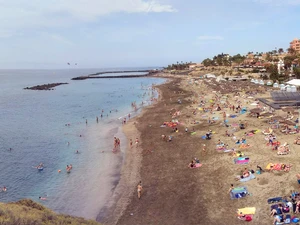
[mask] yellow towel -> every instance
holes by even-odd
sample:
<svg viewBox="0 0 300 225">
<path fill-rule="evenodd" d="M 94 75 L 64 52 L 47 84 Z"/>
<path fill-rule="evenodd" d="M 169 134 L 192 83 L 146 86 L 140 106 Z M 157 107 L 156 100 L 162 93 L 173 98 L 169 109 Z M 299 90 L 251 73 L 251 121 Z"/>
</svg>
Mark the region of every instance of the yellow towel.
<svg viewBox="0 0 300 225">
<path fill-rule="evenodd" d="M 256 208 L 254 207 L 246 207 L 248 208 L 244 208 L 238 209 L 238 214 L 247 214 L 247 215 L 251 214 L 255 214 Z"/>
<path fill-rule="evenodd" d="M 266 170 L 270 170 L 271 168 L 271 166 L 275 165 L 273 163 L 269 163 L 266 167 Z"/>
</svg>

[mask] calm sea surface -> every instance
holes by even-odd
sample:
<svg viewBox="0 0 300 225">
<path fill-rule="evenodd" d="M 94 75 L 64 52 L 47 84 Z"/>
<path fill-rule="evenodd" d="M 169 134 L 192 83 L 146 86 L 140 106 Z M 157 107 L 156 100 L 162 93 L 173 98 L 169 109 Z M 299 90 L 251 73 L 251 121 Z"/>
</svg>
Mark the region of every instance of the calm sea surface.
<svg viewBox="0 0 300 225">
<path fill-rule="evenodd" d="M 117 119 L 132 112 L 131 103 L 135 101 L 139 106 L 143 100 L 148 102 L 152 95 L 150 85 L 162 83 L 164 79 L 148 78 L 110 79 L 95 79 L 79 81 L 73 81 L 69 78 L 102 71 L 98 69 L 73 69 L 71 70 L 0 70 L 0 187 L 7 186 L 7 192 L 0 192 L 0 201 L 5 202 L 14 201 L 26 198 L 30 198 L 43 204 L 58 212 L 94 219 L 100 211 L 112 194 L 112 190 L 118 179 L 124 156 L 126 141 L 121 131 L 121 120 Z M 54 91 L 43 91 L 23 90 L 24 87 L 57 82 L 68 82 L 69 84 L 56 87 Z M 112 154 L 113 140 L 114 136 L 120 137 L 122 145 L 121 152 L 117 154 Z M 65 169 L 68 164 L 73 164 L 72 172 L 68 175 Z M 35 167 L 42 162 L 45 166 L 44 170 L 39 172 Z M 40 201 L 38 196 L 47 197 L 46 201 Z M 102 120 L 99 114 L 104 110 Z M 96 116 L 99 116 L 99 123 L 96 123 Z M 77 149 L 81 154 L 75 154 Z M 84 122 L 88 119 L 88 125 Z"/>
</svg>

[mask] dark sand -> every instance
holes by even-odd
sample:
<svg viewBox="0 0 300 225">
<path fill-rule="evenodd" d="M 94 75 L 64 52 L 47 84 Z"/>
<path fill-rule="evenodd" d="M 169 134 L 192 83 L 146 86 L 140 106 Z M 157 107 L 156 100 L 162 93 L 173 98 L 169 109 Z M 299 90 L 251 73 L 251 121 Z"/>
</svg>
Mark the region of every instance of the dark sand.
<svg viewBox="0 0 300 225">
<path fill-rule="evenodd" d="M 208 125 L 207 120 L 201 120 L 201 115 L 197 110 L 197 115 L 193 115 L 192 111 L 197 108 L 197 103 L 193 104 L 192 102 L 200 99 L 194 94 L 203 91 L 212 97 L 213 86 L 209 88 L 206 84 L 198 85 L 189 85 L 185 79 L 175 79 L 169 83 L 159 86 L 161 100 L 153 106 L 148 107 L 141 115 L 131 121 L 123 128 L 128 138 L 134 140 L 140 133 L 141 144 L 138 148 L 128 149 L 128 154 L 119 187 L 120 196 L 114 215 L 114 221 L 110 221 L 106 224 L 131 225 L 154 225 L 213 224 L 217 225 L 234 224 L 243 224 L 247 222 L 237 220 L 236 213 L 237 208 L 256 207 L 256 213 L 251 224 L 272 224 L 273 218 L 269 217 L 270 210 L 267 201 L 268 197 L 287 195 L 293 190 L 298 189 L 295 175 L 300 168 L 297 164 L 298 153 L 296 149 L 300 148 L 291 143 L 295 136 L 281 134 L 277 129 L 275 133 L 281 142 L 289 141 L 292 151 L 289 156 L 279 156 L 268 147 L 261 133 L 246 139 L 252 147 L 243 151 L 252 159 L 248 165 L 234 165 L 232 157 L 225 153 L 216 152 L 216 143 L 219 138 L 231 147 L 236 147 L 234 141 L 224 135 L 227 128 L 221 126 L 219 122 L 213 125 Z M 283 172 L 265 173 L 246 183 L 241 183 L 234 179 L 244 167 L 255 170 L 258 164 L 264 168 L 270 162 L 293 163 L 293 168 L 289 173 Z M 247 186 L 251 196 L 237 200 L 231 200 L 228 192 L 231 182 L 235 186 Z M 173 119 L 170 113 L 173 108 L 181 111 L 181 115 L 176 117 L 183 125 L 178 125 L 179 133 L 173 133 L 171 128 L 160 128 L 161 123 Z M 248 130 L 257 129 L 265 129 L 269 126 L 265 121 L 250 117 L 246 114 L 229 123 L 237 122 L 241 119 L 249 122 Z M 194 157 L 201 158 L 202 168 L 192 169 L 188 168 L 188 164 Z M 137 198 L 136 185 L 140 179 L 143 184 L 144 191 L 140 200 Z M 211 140 L 200 139 L 209 129 L 217 132 Z M 172 142 L 166 142 L 161 139 L 162 134 L 174 136 Z M 190 130 L 195 129 L 197 134 L 192 136 L 184 131 L 186 125 Z M 202 144 L 206 144 L 208 152 L 206 156 L 201 156 Z M 244 130 L 236 131 L 236 136 L 243 137 Z M 197 125 L 190 125 L 194 119 L 202 121 Z M 216 112 L 216 115 L 222 118 L 221 112 Z M 182 100 L 182 104 L 177 103 L 178 98 Z"/>
</svg>

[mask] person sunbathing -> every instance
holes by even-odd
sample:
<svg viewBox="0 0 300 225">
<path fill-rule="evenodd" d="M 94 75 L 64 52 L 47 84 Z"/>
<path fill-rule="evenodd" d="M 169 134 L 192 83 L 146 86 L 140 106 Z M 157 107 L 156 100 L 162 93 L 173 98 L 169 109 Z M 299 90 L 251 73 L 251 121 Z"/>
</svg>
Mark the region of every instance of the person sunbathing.
<svg viewBox="0 0 300 225">
<path fill-rule="evenodd" d="M 220 142 L 220 138 L 217 143 L 218 146 L 224 146 L 224 144 L 221 140 Z"/>
<path fill-rule="evenodd" d="M 300 145 L 300 137 L 299 136 L 294 140 L 294 144 Z"/>
<path fill-rule="evenodd" d="M 194 162 L 197 164 L 200 164 L 200 160 L 198 158 L 194 158 Z"/>
<path fill-rule="evenodd" d="M 267 129 L 262 132 L 265 134 L 271 134 L 271 130 L 269 126 Z"/>
<path fill-rule="evenodd" d="M 282 214 L 283 210 L 283 207 L 281 203 L 279 204 L 277 209 L 272 209 L 270 215 L 271 216 L 279 215 Z"/>
<path fill-rule="evenodd" d="M 240 148 L 246 148 L 250 147 L 250 144 L 248 144 L 242 143 L 240 146 Z"/>
<path fill-rule="evenodd" d="M 196 166 L 194 160 L 192 160 L 188 167 L 191 168 L 195 168 Z"/>
<path fill-rule="evenodd" d="M 275 224 L 275 225 L 280 223 L 281 224 L 286 220 L 286 216 L 284 213 L 282 216 L 278 215 L 275 215 L 273 224 Z"/>
<path fill-rule="evenodd" d="M 297 200 L 296 207 L 295 214 L 298 214 L 299 213 L 300 201 L 300 199 L 298 202 Z"/>
<path fill-rule="evenodd" d="M 291 164 L 283 164 L 282 163 L 281 168 L 284 172 L 289 172 L 292 166 Z"/>
</svg>

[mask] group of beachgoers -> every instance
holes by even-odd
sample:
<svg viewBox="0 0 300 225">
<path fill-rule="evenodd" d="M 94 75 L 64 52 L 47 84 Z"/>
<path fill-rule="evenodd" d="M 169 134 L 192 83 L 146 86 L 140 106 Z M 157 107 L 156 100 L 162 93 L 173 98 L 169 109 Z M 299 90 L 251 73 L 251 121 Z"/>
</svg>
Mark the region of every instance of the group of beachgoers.
<svg viewBox="0 0 300 225">
<path fill-rule="evenodd" d="M 207 119 L 209 126 L 217 123 L 218 119 L 219 118 L 209 114 L 214 114 L 219 111 L 219 112 L 223 117 L 223 121 L 220 125 L 224 125 L 231 128 L 225 131 L 225 137 L 231 137 L 235 144 L 240 148 L 246 148 L 251 147 L 246 138 L 255 135 L 261 131 L 257 130 L 253 130 L 245 132 L 243 137 L 239 138 L 235 136 L 235 132 L 248 128 L 248 122 L 239 120 L 239 123 L 228 126 L 228 116 L 225 111 L 227 109 L 238 114 L 239 115 L 229 115 L 232 119 L 248 111 L 246 105 L 250 104 L 250 98 L 255 98 L 250 95 L 242 95 L 237 91 L 233 96 L 234 103 L 229 102 L 229 95 L 220 95 L 215 92 L 215 96 L 208 100 L 204 93 L 200 98 L 199 107 L 200 113 L 204 114 L 202 117 Z M 276 170 L 280 170 L 284 172 L 289 172 L 293 164 L 281 163 L 279 165 L 275 164 L 268 165 L 265 170 L 259 165 L 256 166 L 255 170 L 247 168 L 247 167 L 240 171 L 240 173 L 235 180 L 242 180 L 250 178 L 251 174 L 260 174 L 264 172 L 272 172 Z M 272 150 L 276 150 L 279 155 L 287 154 L 291 151 L 288 143 L 280 144 L 271 127 L 269 127 L 262 132 L 265 136 L 265 140 L 267 141 L 267 145 L 272 146 Z M 229 145 L 219 139 L 216 144 L 218 150 L 225 150 L 232 156 L 237 158 L 246 159 L 245 154 L 241 151 L 234 148 L 229 148 Z M 262 104 L 256 101 L 251 105 L 255 105 L 262 110 L 261 112 L 249 113 L 254 115 L 257 119 L 261 119 L 263 115 L 260 113 L 268 110 L 268 114 L 273 114 L 274 110 L 263 106 Z M 280 131 L 286 134 L 292 134 L 299 133 L 298 126 L 296 125 L 292 128 L 285 124 Z M 294 197 L 290 199 L 294 205 L 294 212 L 299 214 L 300 208 L 300 193 L 298 197 Z M 274 217 L 274 224 L 278 222 L 282 221 L 284 218 L 280 216 L 280 221 L 278 216 L 276 216 L 277 210 L 273 209 L 270 214 Z M 199 160 L 195 158 L 188 165 L 189 168 L 195 168 L 197 163 Z M 205 140 L 211 140 L 213 132 L 210 129 L 205 135 Z M 252 217 L 248 219 L 248 215 L 238 214 L 239 219 L 250 221 Z M 204 145 L 203 143 L 202 156 L 205 156 L 207 151 L 205 143 Z M 300 136 L 294 140 L 294 144 L 300 145 Z M 198 110 L 192 110 L 192 114 L 194 115 L 198 114 Z M 300 174 L 298 174 L 297 178 L 300 188 Z M 234 188 L 232 183 L 229 192 L 231 192 Z M 162 135 L 162 139 L 166 141 L 166 135 Z M 244 107 L 242 102 L 247 103 Z M 290 114 L 286 117 L 292 118 Z M 282 207 L 283 209 L 286 205 L 284 203 Z M 295 122 L 299 122 L 298 117 Z M 278 122 L 277 128 L 280 127 Z M 193 124 L 197 124 L 195 120 Z M 288 201 L 287 204 L 292 205 Z M 199 94 L 194 96 L 199 97 Z"/>
</svg>

